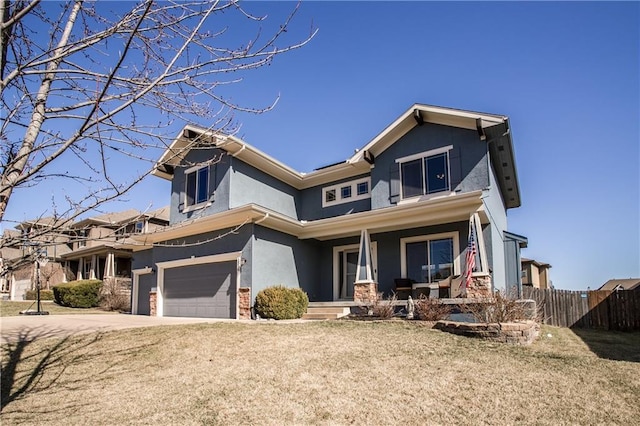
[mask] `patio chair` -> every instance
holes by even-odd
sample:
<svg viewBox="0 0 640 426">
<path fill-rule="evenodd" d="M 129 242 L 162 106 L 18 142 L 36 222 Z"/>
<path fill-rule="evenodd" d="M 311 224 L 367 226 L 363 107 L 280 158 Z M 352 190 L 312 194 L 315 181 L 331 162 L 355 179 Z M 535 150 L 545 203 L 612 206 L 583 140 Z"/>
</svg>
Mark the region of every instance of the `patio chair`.
<svg viewBox="0 0 640 426">
<path fill-rule="evenodd" d="M 462 289 L 463 275 L 462 277 L 461 275 L 451 279 L 450 290 L 450 296 L 448 297 L 455 298 L 460 298 L 462 294 Z"/>
<path fill-rule="evenodd" d="M 443 280 L 438 281 L 438 290 L 439 298 L 447 298 L 451 297 L 452 276 L 449 276 L 449 277 Z"/>
<path fill-rule="evenodd" d="M 409 298 L 407 297 L 412 294 L 412 283 L 415 282 L 411 279 L 405 278 L 396 278 L 394 281 L 395 287 L 394 291 L 398 299 L 404 300 Z"/>
</svg>

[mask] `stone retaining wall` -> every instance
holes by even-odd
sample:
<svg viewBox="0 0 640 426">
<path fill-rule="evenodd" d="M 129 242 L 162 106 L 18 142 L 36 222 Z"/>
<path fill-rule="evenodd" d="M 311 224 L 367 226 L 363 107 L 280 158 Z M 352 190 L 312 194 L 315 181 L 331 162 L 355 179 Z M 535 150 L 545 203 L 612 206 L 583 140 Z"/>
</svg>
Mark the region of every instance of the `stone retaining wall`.
<svg viewBox="0 0 640 426">
<path fill-rule="evenodd" d="M 439 321 L 435 324 L 434 328 L 454 334 L 511 344 L 528 345 L 534 342 L 540 332 L 540 328 L 539 324 L 533 321 L 529 321 L 513 323 L 472 323 L 448 321 Z"/>
</svg>

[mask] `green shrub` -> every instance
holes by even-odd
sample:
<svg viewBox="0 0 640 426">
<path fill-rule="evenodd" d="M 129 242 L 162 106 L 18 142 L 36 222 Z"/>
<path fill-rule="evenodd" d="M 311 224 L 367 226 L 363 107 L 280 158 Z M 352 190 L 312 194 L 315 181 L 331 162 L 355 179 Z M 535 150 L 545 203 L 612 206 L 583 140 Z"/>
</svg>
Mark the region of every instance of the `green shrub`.
<svg viewBox="0 0 640 426">
<path fill-rule="evenodd" d="M 261 290 L 256 297 L 255 310 L 257 314 L 264 318 L 283 319 L 292 319 L 301 318 L 307 310 L 309 301 L 307 294 L 298 288 L 289 288 L 282 286 L 274 286 Z"/>
<path fill-rule="evenodd" d="M 59 305 L 76 308 L 81 308 L 98 307 L 100 299 L 100 293 L 102 286 L 102 281 L 96 280 L 81 280 L 60 284 L 53 287 L 54 299 Z"/>
<path fill-rule="evenodd" d="M 48 290 L 42 289 L 40 291 L 40 300 L 54 300 L 54 295 L 52 290 Z M 37 290 L 27 290 L 26 293 L 26 300 L 37 300 Z"/>
</svg>

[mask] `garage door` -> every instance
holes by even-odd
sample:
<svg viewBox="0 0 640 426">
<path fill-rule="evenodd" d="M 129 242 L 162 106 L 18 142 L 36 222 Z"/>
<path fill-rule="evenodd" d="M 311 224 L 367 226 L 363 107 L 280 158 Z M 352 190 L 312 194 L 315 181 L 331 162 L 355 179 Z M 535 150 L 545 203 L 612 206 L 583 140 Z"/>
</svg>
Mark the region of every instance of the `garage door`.
<svg viewBox="0 0 640 426">
<path fill-rule="evenodd" d="M 167 268 L 164 273 L 163 297 L 164 301 L 164 316 L 192 317 L 221 318 L 236 318 L 235 310 L 236 262 L 226 262 L 210 263 L 181 267 Z"/>
</svg>

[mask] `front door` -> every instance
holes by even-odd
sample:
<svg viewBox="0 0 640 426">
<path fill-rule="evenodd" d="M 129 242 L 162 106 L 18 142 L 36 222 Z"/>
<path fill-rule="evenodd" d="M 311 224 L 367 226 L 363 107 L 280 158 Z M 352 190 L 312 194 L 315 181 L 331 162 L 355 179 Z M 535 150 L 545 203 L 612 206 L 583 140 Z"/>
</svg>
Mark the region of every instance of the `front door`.
<svg viewBox="0 0 640 426">
<path fill-rule="evenodd" d="M 354 283 L 356 279 L 357 266 L 358 262 L 358 249 L 353 250 L 346 250 L 341 253 L 340 260 L 341 258 L 340 265 L 341 276 L 339 286 L 339 298 L 352 300 L 354 295 Z"/>
</svg>

